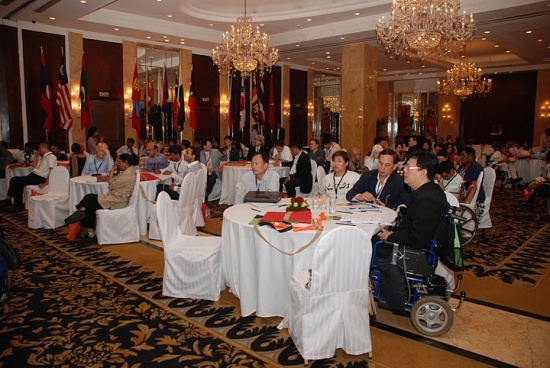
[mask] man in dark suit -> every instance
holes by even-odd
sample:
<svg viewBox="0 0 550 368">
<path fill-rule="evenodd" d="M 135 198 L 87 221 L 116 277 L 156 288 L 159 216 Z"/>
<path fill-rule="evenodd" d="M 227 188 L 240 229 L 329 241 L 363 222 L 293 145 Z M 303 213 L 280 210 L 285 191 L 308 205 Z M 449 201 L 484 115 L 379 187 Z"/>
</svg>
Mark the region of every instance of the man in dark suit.
<svg viewBox="0 0 550 368">
<path fill-rule="evenodd" d="M 379 158 L 378 169 L 369 171 L 362 174 L 360 178 L 346 195 L 346 199 L 350 201 L 365 201 L 387 206 L 387 207 L 395 209 L 401 204 L 408 205 L 410 201 L 410 194 L 408 189 L 404 183 L 403 177 L 399 175 L 396 171 L 398 160 L 398 156 L 396 152 L 390 149 L 386 149 L 380 152 Z"/>
<path fill-rule="evenodd" d="M 285 128 L 281 128 L 281 124 L 282 123 L 278 122 L 276 123 L 276 127 L 272 129 L 272 141 L 283 140 L 285 139 Z"/>
<path fill-rule="evenodd" d="M 311 192 L 313 184 L 313 178 L 311 172 L 311 161 L 307 154 L 303 152 L 300 145 L 293 141 L 289 146 L 294 159 L 291 161 L 281 163 L 282 166 L 292 167 L 288 178 L 281 179 L 282 183 L 285 187 L 287 192 L 287 196 L 291 198 L 296 196 L 296 188 L 299 187 L 301 192 L 305 194 Z"/>
<path fill-rule="evenodd" d="M 247 157 L 247 161 L 252 161 L 252 157 L 258 152 L 264 152 L 268 153 L 269 149 L 265 146 L 265 139 L 263 135 L 258 134 L 254 139 L 254 145 L 250 146 L 249 149 Z"/>
</svg>

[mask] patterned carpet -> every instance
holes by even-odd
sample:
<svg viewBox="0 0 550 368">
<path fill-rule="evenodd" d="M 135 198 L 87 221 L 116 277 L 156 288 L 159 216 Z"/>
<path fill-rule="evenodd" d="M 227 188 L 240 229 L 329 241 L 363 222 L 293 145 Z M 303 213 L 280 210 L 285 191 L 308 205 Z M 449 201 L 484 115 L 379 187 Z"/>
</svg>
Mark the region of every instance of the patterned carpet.
<svg viewBox="0 0 550 368">
<path fill-rule="evenodd" d="M 0 213 L 0 225 L 20 253 L 23 260 L 22 266 L 12 273 L 11 300 L 0 307 L 0 367 L 47 366 L 88 367 L 189 367 L 224 367 L 301 366 L 303 362 L 286 330 L 279 331 L 273 321 L 252 317 L 241 317 L 235 307 L 226 303 L 187 299 L 166 298 L 162 296 L 162 275 L 124 258 L 96 244 L 86 244 L 66 241 L 66 232 L 58 230 L 29 230 L 26 225 L 26 213 L 10 215 Z M 368 367 L 366 356 L 351 357 L 339 351 L 334 360 L 330 359 L 312 362 L 312 367 Z"/>
</svg>

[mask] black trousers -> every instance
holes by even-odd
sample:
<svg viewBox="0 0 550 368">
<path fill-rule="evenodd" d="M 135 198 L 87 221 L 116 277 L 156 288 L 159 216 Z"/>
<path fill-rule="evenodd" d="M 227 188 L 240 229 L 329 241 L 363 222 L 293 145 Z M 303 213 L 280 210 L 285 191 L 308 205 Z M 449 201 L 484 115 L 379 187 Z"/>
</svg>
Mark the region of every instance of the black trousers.
<svg viewBox="0 0 550 368">
<path fill-rule="evenodd" d="M 37 185 L 45 182 L 46 180 L 45 178 L 34 173 L 30 173 L 29 175 L 25 176 L 18 176 L 11 178 L 9 185 L 8 193 L 7 194 L 12 197 L 14 201 L 14 205 L 19 206 L 23 206 L 23 195 L 26 185 Z"/>
<path fill-rule="evenodd" d="M 104 208 L 98 203 L 98 194 L 87 194 L 76 206 L 77 210 L 84 207 L 85 209 L 85 218 L 81 222 L 81 227 L 91 228 L 95 229 L 96 215 L 96 211 Z"/>
<path fill-rule="evenodd" d="M 300 183 L 299 179 L 290 179 L 286 184 L 282 184 L 286 187 L 287 197 L 292 198 L 292 197 L 296 197 L 296 188 L 300 188 Z M 286 178 L 281 178 L 281 183 L 283 183 Z"/>
<path fill-rule="evenodd" d="M 178 200 L 179 198 L 179 193 L 169 188 L 171 186 L 168 184 L 158 184 L 157 187 L 157 198 L 161 191 L 168 193 L 168 194 L 172 200 Z"/>
<path fill-rule="evenodd" d="M 207 175 L 206 188 L 205 198 L 205 202 L 209 201 L 208 200 L 208 197 L 212 191 L 216 183 L 217 177 L 218 176 L 214 173 Z"/>
</svg>

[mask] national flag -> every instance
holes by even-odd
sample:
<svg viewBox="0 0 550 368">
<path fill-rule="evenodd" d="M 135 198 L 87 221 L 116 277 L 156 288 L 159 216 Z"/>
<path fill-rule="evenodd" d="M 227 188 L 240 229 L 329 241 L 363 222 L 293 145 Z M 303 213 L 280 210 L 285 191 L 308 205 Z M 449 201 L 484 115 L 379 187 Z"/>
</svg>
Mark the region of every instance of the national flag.
<svg viewBox="0 0 550 368">
<path fill-rule="evenodd" d="M 62 47 L 61 49 L 62 55 L 57 88 L 56 99 L 56 103 L 58 104 L 60 113 L 60 123 L 61 127 L 71 133 L 73 126 L 72 110 L 70 95 L 70 90 L 68 77 L 66 71 L 66 60 L 65 55 Z"/>
<path fill-rule="evenodd" d="M 162 91 L 163 91 L 162 96 L 162 111 L 166 114 L 170 113 L 169 112 L 168 100 L 169 96 L 168 86 L 167 71 L 166 64 L 164 64 L 163 88 Z"/>
<path fill-rule="evenodd" d="M 179 106 L 177 118 L 178 127 L 179 127 L 182 132 L 184 128 L 185 116 L 184 93 L 184 89 L 183 84 L 180 83 L 178 90 L 178 106 Z"/>
<path fill-rule="evenodd" d="M 265 110 L 266 102 L 265 98 L 264 89 L 263 76 L 261 76 L 260 79 L 260 84 L 258 90 L 258 100 L 259 104 L 258 117 L 260 129 L 264 129 L 264 125 L 266 122 L 266 117 Z"/>
<path fill-rule="evenodd" d="M 176 133 L 178 129 L 178 117 L 179 111 L 178 90 L 179 87 L 178 82 L 178 75 L 176 75 L 175 86 L 173 104 L 172 110 L 173 114 L 173 129 Z"/>
<path fill-rule="evenodd" d="M 147 89 L 146 87 L 147 93 L 147 97 L 146 102 L 149 107 L 152 103 L 152 98 L 153 90 L 151 85 L 151 81 L 149 77 L 149 74 L 147 74 Z"/>
<path fill-rule="evenodd" d="M 256 77 L 253 75 L 251 78 L 252 82 L 251 103 L 251 119 L 250 128 L 252 129 L 254 125 L 258 124 L 259 122 L 259 106 L 257 90 Z"/>
<path fill-rule="evenodd" d="M 52 109 L 50 97 L 50 89 L 45 60 L 45 57 L 41 46 L 41 55 L 40 78 L 40 98 L 41 118 L 41 122 L 42 126 L 45 130 L 49 132 L 51 128 L 52 122 Z"/>
<path fill-rule="evenodd" d="M 136 61 L 135 65 L 133 78 L 132 83 L 132 102 L 133 106 L 132 111 L 132 127 L 136 130 L 138 139 L 141 136 L 140 132 L 141 124 L 141 111 L 140 88 L 138 74 L 137 63 Z"/>
<path fill-rule="evenodd" d="M 196 96 L 194 80 L 194 72 L 192 69 L 191 73 L 190 94 L 189 92 L 188 104 L 190 111 L 190 120 L 189 124 L 192 129 L 196 130 L 197 128 L 197 118 L 196 109 L 197 107 Z"/>
<path fill-rule="evenodd" d="M 271 128 L 271 129 L 275 128 L 276 124 L 275 123 L 275 111 L 274 92 L 274 88 L 273 75 L 271 75 L 270 84 L 269 98 L 269 102 L 268 121 Z"/>
<path fill-rule="evenodd" d="M 239 101 L 237 97 L 236 89 L 234 85 L 234 76 L 230 76 L 230 88 L 229 119 L 229 127 L 230 133 L 232 132 L 233 128 L 233 127 L 237 122 L 239 118 Z"/>
<path fill-rule="evenodd" d="M 81 103 L 81 129 L 83 129 L 87 126 L 91 124 L 91 115 L 90 111 L 91 107 L 91 100 L 89 94 L 88 86 L 87 81 L 87 76 L 84 55 L 83 53 L 82 60 L 82 65 L 80 83 L 80 92 L 79 92 Z"/>
<path fill-rule="evenodd" d="M 163 94 L 162 89 L 163 91 L 162 83 L 161 70 L 160 68 L 156 70 L 158 70 L 157 87 L 157 96 L 156 105 L 157 103 L 160 107 L 162 103 Z"/>
<path fill-rule="evenodd" d="M 239 100 L 240 112 L 240 130 L 244 129 L 244 127 L 246 123 L 246 114 L 245 97 L 245 93 L 244 78 L 241 77 L 240 102 Z"/>
</svg>

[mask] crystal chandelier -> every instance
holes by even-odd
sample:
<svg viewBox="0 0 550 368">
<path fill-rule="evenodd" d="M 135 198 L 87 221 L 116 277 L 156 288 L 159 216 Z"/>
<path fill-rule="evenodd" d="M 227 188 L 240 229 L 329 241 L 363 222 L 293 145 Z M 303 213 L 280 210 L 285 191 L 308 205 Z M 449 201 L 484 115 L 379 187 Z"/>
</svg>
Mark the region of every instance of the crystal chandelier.
<svg viewBox="0 0 550 368">
<path fill-rule="evenodd" d="M 231 25 L 231 30 L 222 34 L 222 40 L 221 44 L 212 50 L 212 60 L 218 67 L 219 72 L 224 75 L 230 74 L 234 75 L 236 71 L 240 72 L 242 77 L 245 78 L 256 72 L 262 77 L 265 71 L 270 71 L 272 67 L 276 65 L 279 59 L 279 54 L 277 49 L 273 48 L 270 52 L 268 48 L 269 41 L 266 33 L 261 34 L 258 26 L 254 32 L 251 24 L 252 18 L 246 15 L 246 0 L 244 2 L 244 16 L 236 18 L 238 23 L 236 29 Z"/>
<path fill-rule="evenodd" d="M 492 80 L 490 79 L 482 78 L 482 72 L 481 68 L 476 68 L 475 63 L 461 63 L 458 65 L 454 65 L 452 69 L 447 70 L 446 78 L 437 82 L 437 91 L 441 94 L 454 94 L 458 96 L 463 100 L 474 93 L 477 93 L 483 95 L 490 93 L 492 88 Z"/>
<path fill-rule="evenodd" d="M 386 54 L 398 59 L 402 58 L 409 59 L 414 58 L 423 59 L 427 56 L 443 56 L 463 49 L 465 42 L 473 37 L 475 30 L 475 23 L 473 19 L 473 15 L 459 14 L 460 0 L 394 0 L 390 10 L 391 18 L 387 24 L 384 16 L 375 27 L 379 43 L 384 47 Z"/>
</svg>

